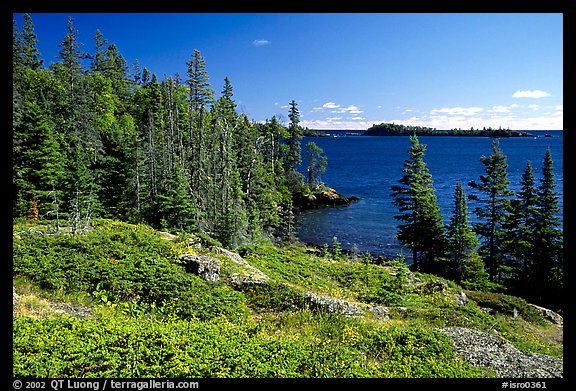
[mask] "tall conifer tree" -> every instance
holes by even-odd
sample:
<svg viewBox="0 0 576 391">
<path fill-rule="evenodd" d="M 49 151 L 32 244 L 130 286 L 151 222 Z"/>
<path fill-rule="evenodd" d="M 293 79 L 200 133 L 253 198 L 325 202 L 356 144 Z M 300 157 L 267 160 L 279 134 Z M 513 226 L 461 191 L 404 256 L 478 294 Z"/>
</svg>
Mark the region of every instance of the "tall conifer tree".
<svg viewBox="0 0 576 391">
<path fill-rule="evenodd" d="M 418 137 L 415 135 L 410 137 L 411 146 L 408 151 L 409 158 L 404 162 L 404 176 L 399 180 L 399 184 L 391 187 L 395 205 L 399 207 L 400 214 L 393 217 L 402 223 L 398 226 L 397 237 L 401 244 L 408 247 L 412 250 L 414 268 L 427 272 L 435 272 L 441 268 L 437 263 L 447 252 L 447 244 L 444 231 L 443 221 L 437 201 L 431 175 L 424 161 L 424 156 L 426 145 L 419 143 Z"/>
<path fill-rule="evenodd" d="M 511 200 L 511 204 L 510 211 L 507 215 L 503 225 L 505 231 L 504 240 L 503 251 L 508 259 L 507 263 L 511 271 L 510 280 L 507 285 L 522 294 L 532 289 L 529 279 L 530 270 L 533 259 L 534 235 L 538 218 L 537 213 L 537 196 L 533 171 L 531 161 L 527 161 L 526 167 L 521 178 L 521 187 L 515 199 Z"/>
<path fill-rule="evenodd" d="M 562 307 L 563 271 L 563 232 L 558 215 L 559 211 L 559 198 L 555 186 L 554 166 L 550 148 L 547 148 L 543 162 L 542 175 L 537 191 L 537 209 L 538 217 L 534 234 L 534 259 L 531 271 L 532 290 L 530 295 L 534 301 L 543 305 L 555 304 Z"/>
<path fill-rule="evenodd" d="M 495 139 L 491 145 L 492 151 L 490 156 L 481 156 L 480 160 L 485 168 L 485 175 L 481 175 L 479 181 L 470 181 L 468 186 L 477 191 L 478 195 L 472 195 L 472 199 L 480 201 L 474 211 L 480 221 L 474 224 L 474 231 L 482 238 L 479 253 L 484 258 L 491 280 L 495 282 L 501 282 L 503 278 L 504 257 L 502 251 L 505 235 L 503 228 L 510 205 L 510 198 L 514 193 L 508 189 L 509 184 L 507 170 L 508 166 L 506 157 L 500 148 L 499 140 Z"/>
<path fill-rule="evenodd" d="M 462 280 L 465 274 L 466 260 L 476 249 L 479 243 L 475 233 L 472 230 L 469 223 L 467 202 L 465 192 L 464 193 L 462 182 L 457 182 L 454 196 L 454 200 L 452 216 L 449 224 L 447 228 L 448 248 L 451 256 L 451 266 L 449 272 L 454 279 Z"/>
<path fill-rule="evenodd" d="M 290 103 L 290 107 L 289 116 L 290 122 L 288 126 L 288 136 L 286 140 L 287 148 L 285 159 L 285 163 L 286 167 L 285 172 L 295 171 L 297 165 L 301 164 L 301 146 L 300 142 L 303 136 L 303 131 L 300 125 L 300 115 L 296 101 L 292 100 Z"/>
<path fill-rule="evenodd" d="M 30 14 L 23 14 L 24 22 L 22 33 L 22 64 L 26 67 L 33 69 L 40 69 L 43 65 L 43 61 L 40 57 L 40 54 L 37 48 L 37 44 L 38 42 L 37 37 L 34 31 L 34 26 Z"/>
</svg>

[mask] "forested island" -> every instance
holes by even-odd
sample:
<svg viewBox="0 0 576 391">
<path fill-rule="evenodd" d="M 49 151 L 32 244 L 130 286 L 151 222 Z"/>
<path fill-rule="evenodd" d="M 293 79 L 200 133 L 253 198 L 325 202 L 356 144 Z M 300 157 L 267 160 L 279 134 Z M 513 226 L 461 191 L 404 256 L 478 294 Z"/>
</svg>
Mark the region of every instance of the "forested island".
<svg viewBox="0 0 576 391">
<path fill-rule="evenodd" d="M 469 128 L 471 129 L 464 129 L 438 130 L 435 128 L 420 126 L 406 125 L 391 123 L 382 123 L 373 125 L 365 131 L 363 135 L 370 136 L 410 136 L 414 135 L 421 136 L 466 136 L 489 137 L 533 137 L 534 135 L 528 132 L 511 130 L 502 128 L 494 129 L 490 127 L 479 129 Z"/>
<path fill-rule="evenodd" d="M 552 158 L 548 150 L 539 186 L 528 162 L 518 195 L 507 190 L 506 161 L 496 142 L 490 156 L 480 158 L 488 173 L 470 184 L 478 201 L 481 221 L 474 232 L 468 224 L 466 196 L 457 183 L 451 224 L 443 227 L 431 178 L 415 128 L 404 127 L 412 143 L 392 196 L 398 209 L 398 239 L 414 253 L 412 266 L 401 256 L 376 265 L 367 254 L 344 255 L 337 240 L 319 249 L 303 246 L 296 237 L 295 220 L 299 208 L 346 205 L 357 199 L 340 195 L 320 180 L 329 163 L 321 148 L 312 142 L 300 146 L 304 133 L 296 100 L 289 102 L 288 123 L 282 124 L 275 116 L 258 123 L 237 112 L 231 80 L 224 78 L 219 95 L 212 88 L 204 56 L 194 49 L 185 75 L 162 78 L 136 62 L 130 68 L 117 47 L 96 30 L 92 53 L 84 52 L 72 18 L 67 19 L 58 60 L 46 68 L 40 55 L 31 17 L 24 13 L 24 27 L 13 26 L 13 139 L 12 169 L 13 259 L 13 373 L 15 377 L 54 378 L 112 377 L 116 378 L 361 377 L 562 377 L 562 316 L 540 304 L 563 310 L 563 242 L 558 220 Z M 478 345 L 486 348 L 485 356 L 477 356 Z M 298 169 L 306 157 L 305 175 Z"/>
</svg>

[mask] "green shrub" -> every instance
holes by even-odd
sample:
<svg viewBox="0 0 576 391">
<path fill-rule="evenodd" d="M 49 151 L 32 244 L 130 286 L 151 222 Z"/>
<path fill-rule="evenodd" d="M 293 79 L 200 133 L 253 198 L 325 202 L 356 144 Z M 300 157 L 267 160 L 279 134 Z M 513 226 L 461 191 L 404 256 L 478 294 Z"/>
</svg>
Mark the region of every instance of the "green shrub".
<svg viewBox="0 0 576 391">
<path fill-rule="evenodd" d="M 234 323 L 220 316 L 204 322 L 196 319 L 160 322 L 153 319 L 132 319 L 117 312 L 93 319 L 57 318 L 38 320 L 27 318 L 15 318 L 13 330 L 13 375 L 17 377 L 68 378 L 93 377 L 154 378 L 210 378 L 307 377 L 316 378 L 341 377 L 459 377 L 486 376 L 479 371 L 455 358 L 445 335 L 437 332 L 424 330 L 401 330 L 393 328 L 377 327 L 331 315 L 318 317 L 309 313 L 303 318 L 316 331 L 315 338 L 303 337 L 293 331 L 287 335 L 268 333 L 259 322 Z"/>
<path fill-rule="evenodd" d="M 302 293 L 295 291 L 286 285 L 278 283 L 272 282 L 271 283 L 261 284 L 254 284 L 242 287 L 241 290 L 246 296 L 248 305 L 252 308 L 259 311 L 266 310 L 273 310 L 280 311 L 291 310 L 303 307 L 305 302 Z"/>
<path fill-rule="evenodd" d="M 94 226 L 94 230 L 84 235 L 58 235 L 41 237 L 24 235 L 14 241 L 13 260 L 13 275 L 26 277 L 50 291 L 81 292 L 91 294 L 95 291 L 105 291 L 109 302 L 132 302 L 160 306 L 166 302 L 173 302 L 174 311 L 179 315 L 186 318 L 195 316 L 204 319 L 223 314 L 235 318 L 245 316 L 245 296 L 220 282 L 210 283 L 197 276 L 185 272 L 175 256 L 174 243 L 162 239 L 149 227 L 103 220 Z"/>
<path fill-rule="evenodd" d="M 492 309 L 499 313 L 509 316 L 514 316 L 514 312 L 516 309 L 518 315 L 528 322 L 539 324 L 546 324 L 546 321 L 538 310 L 537 310 L 523 299 L 518 297 L 506 295 L 501 293 L 481 292 L 473 291 L 467 293 L 468 298 L 476 302 L 479 306 Z"/>
</svg>

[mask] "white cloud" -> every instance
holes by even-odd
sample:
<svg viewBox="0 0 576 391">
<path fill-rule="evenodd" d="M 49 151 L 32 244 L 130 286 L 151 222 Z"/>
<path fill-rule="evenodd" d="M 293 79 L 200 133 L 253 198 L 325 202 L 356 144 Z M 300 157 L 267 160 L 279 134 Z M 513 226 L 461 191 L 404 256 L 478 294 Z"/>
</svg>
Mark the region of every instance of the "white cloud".
<svg viewBox="0 0 576 391">
<path fill-rule="evenodd" d="M 312 108 L 310 112 L 320 112 L 326 110 L 324 109 L 329 109 L 333 113 L 341 113 L 356 114 L 360 114 L 364 112 L 354 105 L 350 105 L 347 107 L 340 107 L 342 106 L 333 102 L 326 102 L 321 106 Z"/>
<path fill-rule="evenodd" d="M 333 111 L 333 112 L 340 113 L 359 114 L 364 112 L 358 108 L 358 107 L 354 105 L 351 105 L 345 108 L 338 108 L 338 109 Z"/>
<path fill-rule="evenodd" d="M 313 107 L 311 111 L 313 112 L 317 112 L 322 111 L 325 109 L 335 109 L 340 107 L 341 106 L 333 102 L 327 102 L 322 105 L 323 106 L 317 107 Z"/>
<path fill-rule="evenodd" d="M 498 113 L 506 113 L 510 112 L 510 108 L 506 106 L 498 105 L 497 106 L 493 106 L 491 112 Z"/>
<path fill-rule="evenodd" d="M 343 120 L 339 117 L 330 118 L 309 120 L 301 121 L 300 125 L 312 129 L 335 130 L 342 129 L 340 130 L 362 129 L 366 129 L 376 123 L 386 122 L 383 120 L 376 121 L 354 120 Z"/>
<path fill-rule="evenodd" d="M 453 107 L 451 108 L 432 109 L 431 114 L 434 115 L 439 113 L 444 114 L 451 116 L 473 116 L 485 110 L 480 107 L 470 107 L 466 108 L 460 107 Z"/>
<path fill-rule="evenodd" d="M 512 96 L 512 97 L 517 98 L 541 98 L 550 96 L 551 94 L 547 92 L 539 90 L 517 90 Z"/>
<path fill-rule="evenodd" d="M 263 46 L 271 44 L 271 43 L 269 40 L 265 39 L 255 39 L 252 43 L 252 45 L 256 47 Z"/>
<path fill-rule="evenodd" d="M 500 127 L 514 130 L 563 129 L 563 104 L 546 106 L 542 105 L 515 104 L 491 105 L 485 108 L 477 106 L 463 107 L 440 107 L 432 109 L 426 113 L 416 108 L 400 108 L 393 118 L 375 118 L 355 105 L 343 106 L 334 102 L 330 101 L 313 108 L 309 117 L 302 120 L 301 124 L 312 129 L 366 129 L 375 124 L 390 122 L 406 125 L 426 126 L 441 130 L 457 128 L 465 129 L 489 127 L 496 128 Z"/>
</svg>

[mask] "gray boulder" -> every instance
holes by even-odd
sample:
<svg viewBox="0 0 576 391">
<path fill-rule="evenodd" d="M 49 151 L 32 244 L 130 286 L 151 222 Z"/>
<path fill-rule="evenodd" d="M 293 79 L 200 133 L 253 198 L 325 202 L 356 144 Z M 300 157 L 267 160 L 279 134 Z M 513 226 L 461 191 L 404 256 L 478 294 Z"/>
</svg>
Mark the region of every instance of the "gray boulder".
<svg viewBox="0 0 576 391">
<path fill-rule="evenodd" d="M 220 261 L 217 259 L 212 257 L 193 254 L 183 254 L 178 258 L 185 263 L 185 268 L 187 272 L 192 273 L 199 276 L 205 280 L 210 282 L 214 282 L 219 280 L 220 276 Z"/>
<path fill-rule="evenodd" d="M 311 309 L 318 310 L 324 310 L 328 312 L 335 313 L 350 317 L 359 316 L 364 315 L 364 311 L 357 305 L 348 301 L 327 296 L 317 294 L 310 292 L 304 292 L 304 297 Z"/>
<path fill-rule="evenodd" d="M 540 312 L 541 315 L 550 322 L 559 326 L 563 326 L 563 317 L 559 314 L 549 309 L 532 304 L 529 304 L 533 307 Z"/>
<path fill-rule="evenodd" d="M 242 286 L 259 285 L 263 285 L 271 279 L 267 275 L 257 268 L 251 265 L 241 256 L 237 253 L 233 252 L 217 246 L 212 246 L 210 250 L 215 254 L 222 255 L 234 262 L 242 267 L 242 273 L 235 273 L 229 276 L 233 284 Z"/>
<path fill-rule="evenodd" d="M 314 310 L 323 310 L 328 312 L 335 313 L 348 317 L 355 317 L 364 316 L 368 311 L 372 312 L 373 316 L 379 320 L 385 321 L 390 319 L 390 312 L 388 308 L 381 306 L 377 306 L 365 305 L 323 295 L 319 295 L 312 292 L 304 292 L 303 296 L 309 307 Z"/>
</svg>

